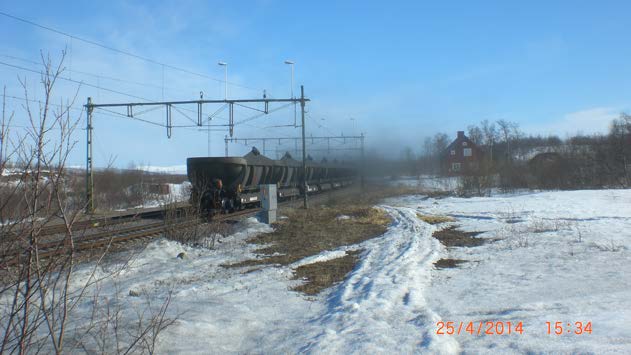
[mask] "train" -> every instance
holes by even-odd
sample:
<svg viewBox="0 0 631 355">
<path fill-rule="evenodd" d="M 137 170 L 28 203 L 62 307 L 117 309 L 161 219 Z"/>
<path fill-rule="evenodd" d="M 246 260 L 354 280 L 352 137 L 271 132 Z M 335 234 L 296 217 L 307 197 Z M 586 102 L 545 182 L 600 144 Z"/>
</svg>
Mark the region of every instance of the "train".
<svg viewBox="0 0 631 355">
<path fill-rule="evenodd" d="M 310 194 L 344 187 L 352 183 L 357 176 L 357 168 L 347 163 L 323 160 L 318 163 L 309 157 L 306 162 L 306 189 L 303 185 L 303 175 L 302 162 L 297 161 L 287 152 L 280 160 L 274 160 L 262 155 L 257 148 L 253 147 L 249 153 L 242 157 L 193 157 L 187 158 L 187 176 L 192 185 L 191 198 L 191 204 L 206 212 L 221 212 L 225 213 L 243 209 L 247 207 L 260 204 L 260 184 L 273 184 L 277 185 L 278 200 L 286 200 L 306 194 Z"/>
</svg>

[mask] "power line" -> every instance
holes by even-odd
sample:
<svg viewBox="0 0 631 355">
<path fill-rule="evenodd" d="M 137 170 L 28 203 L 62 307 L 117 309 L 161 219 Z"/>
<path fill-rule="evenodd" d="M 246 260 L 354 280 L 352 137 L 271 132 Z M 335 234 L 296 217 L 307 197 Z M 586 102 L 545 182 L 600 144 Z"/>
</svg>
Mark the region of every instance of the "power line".
<svg viewBox="0 0 631 355">
<path fill-rule="evenodd" d="M 150 102 L 153 101 L 142 97 L 130 94 L 116 90 L 107 88 L 97 85 L 87 83 L 83 81 L 80 81 L 65 77 L 61 76 L 57 76 L 57 78 L 67 81 L 90 87 L 126 96 Z M 0 61 L 0 65 L 6 66 L 25 71 L 36 73 L 42 75 L 46 74 L 44 72 L 33 69 L 27 68 L 21 66 L 15 65 Z"/>
<path fill-rule="evenodd" d="M 329 133 L 334 135 L 333 131 L 329 128 L 323 124 L 322 125 L 319 121 L 318 123 L 318 117 L 314 117 L 311 113 L 307 113 L 307 116 L 312 119 L 313 119 L 313 121 L 319 128 L 323 128 Z M 320 119 L 323 120 L 323 118 Z"/>
<path fill-rule="evenodd" d="M 13 15 L 0 11 L 0 15 L 49 31 L 66 37 L 86 43 L 121 54 L 126 55 L 141 60 L 157 65 L 174 70 L 201 77 L 216 81 L 222 83 L 226 83 L 235 86 L 258 91 L 263 90 L 256 88 L 244 85 L 230 82 L 186 69 L 165 63 L 146 57 L 142 56 L 123 50 L 119 49 L 90 40 L 47 26 Z"/>
<path fill-rule="evenodd" d="M 143 119 L 136 117 L 130 117 L 126 115 L 117 112 L 100 107 L 96 109 L 98 109 L 109 113 L 111 114 L 105 114 L 105 115 L 118 118 L 123 117 L 121 118 L 126 118 L 135 120 L 150 124 L 164 128 L 166 126 L 162 124 L 148 120 Z"/>
<path fill-rule="evenodd" d="M 293 103 L 289 103 L 287 104 L 268 111 L 267 113 L 264 112 L 244 119 L 240 121 L 235 122 L 234 125 L 237 125 L 245 123 L 267 115 L 268 114 L 281 110 L 290 106 L 294 104 Z"/>
<path fill-rule="evenodd" d="M 118 82 L 136 85 L 157 89 L 162 89 L 162 86 L 159 85 L 140 82 L 133 81 L 100 74 L 93 73 L 66 68 L 65 70 L 71 73 L 76 73 L 94 77 L 102 79 L 106 79 Z M 33 64 L 40 65 L 43 63 L 28 59 L 5 54 L 0 54 L 0 56 Z M 173 91 L 181 92 L 181 90 L 170 87 L 163 87 Z"/>
<path fill-rule="evenodd" d="M 111 89 L 98 85 L 91 84 L 84 81 L 80 81 L 59 75 L 57 78 L 63 80 L 98 89 L 98 90 L 102 90 L 133 98 L 134 98 L 149 102 L 154 102 L 156 101 L 135 95 L 130 94 L 117 90 Z M 0 65 L 3 65 L 25 71 L 36 73 L 42 75 L 46 74 L 40 70 L 32 69 L 0 61 Z M 196 114 L 196 111 L 189 109 L 185 108 L 181 108 L 181 110 L 185 110 Z M 184 114 L 180 110 L 180 113 Z M 185 115 L 187 118 L 189 117 Z"/>
<path fill-rule="evenodd" d="M 17 100 L 21 100 L 23 101 L 37 103 L 41 105 L 46 103 L 39 100 L 32 99 L 28 99 L 23 97 L 19 97 L 8 95 L 4 95 L 3 97 Z M 48 105 L 57 107 L 63 109 L 68 109 L 76 111 L 82 112 L 85 110 L 74 107 L 69 107 L 64 105 L 56 104 L 49 102 Z"/>
</svg>

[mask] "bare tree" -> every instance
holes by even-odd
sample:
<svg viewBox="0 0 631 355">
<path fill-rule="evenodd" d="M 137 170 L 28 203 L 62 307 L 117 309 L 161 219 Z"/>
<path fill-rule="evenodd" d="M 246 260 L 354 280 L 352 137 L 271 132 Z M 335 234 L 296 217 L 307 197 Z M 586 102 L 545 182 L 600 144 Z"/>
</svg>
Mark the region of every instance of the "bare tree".
<svg viewBox="0 0 631 355">
<path fill-rule="evenodd" d="M 498 134 L 494 123 L 489 123 L 488 119 L 481 122 L 481 128 L 483 136 L 484 145 L 487 145 L 487 150 L 489 154 L 489 159 L 492 163 L 493 159 L 493 154 L 496 143 L 498 139 Z"/>
<path fill-rule="evenodd" d="M 2 114 L 0 125 L 0 175 L 1 177 L 5 168 L 7 160 L 6 154 L 7 138 L 10 134 L 10 128 L 13 117 L 13 112 L 7 116 L 6 109 L 6 85 L 3 89 Z"/>
<path fill-rule="evenodd" d="M 503 142 L 506 144 L 505 159 L 509 161 L 512 160 L 511 143 L 516 133 L 518 128 L 518 124 L 514 122 L 507 121 L 502 119 L 497 121 L 499 128 L 499 132 Z"/>
<path fill-rule="evenodd" d="M 467 129 L 468 131 L 468 136 L 471 141 L 477 145 L 482 145 L 484 140 L 484 134 L 482 130 L 478 126 L 474 125 L 469 125 Z"/>
<path fill-rule="evenodd" d="M 53 104 L 53 90 L 64 69 L 63 65 L 64 51 L 59 62 L 55 65 L 48 56 L 41 55 L 43 66 L 40 78 L 44 101 L 37 101 L 30 98 L 25 79 L 20 79 L 24 92 L 24 119 L 27 123 L 25 131 L 8 135 L 8 126 L 13 116 L 6 117 L 5 106 L 0 127 L 4 157 L 11 157 L 20 162 L 23 169 L 16 179 L 5 184 L 0 180 L 0 221 L 0 301 L 0 353 L 28 353 L 49 352 L 59 354 L 73 349 L 67 347 L 68 326 L 74 310 L 85 298 L 96 282 L 95 274 L 105 251 L 93 265 L 88 280 L 73 284 L 73 275 L 77 261 L 76 238 L 80 236 L 74 226 L 85 206 L 85 201 L 78 201 L 73 191 L 77 190 L 76 181 L 66 167 L 68 158 L 77 141 L 73 140 L 73 134 L 80 121 L 81 114 L 73 117 L 70 111 L 75 99 Z M 143 321 L 145 331 L 128 340 L 128 350 L 142 347 L 153 350 L 156 341 L 145 342 L 149 334 L 158 334 L 168 322 L 164 316 L 171 297 L 162 306 Z M 53 222 L 63 228 L 62 232 L 52 236 L 43 233 L 45 227 Z M 3 168 L 6 163 L 4 158 L 1 163 Z"/>
</svg>

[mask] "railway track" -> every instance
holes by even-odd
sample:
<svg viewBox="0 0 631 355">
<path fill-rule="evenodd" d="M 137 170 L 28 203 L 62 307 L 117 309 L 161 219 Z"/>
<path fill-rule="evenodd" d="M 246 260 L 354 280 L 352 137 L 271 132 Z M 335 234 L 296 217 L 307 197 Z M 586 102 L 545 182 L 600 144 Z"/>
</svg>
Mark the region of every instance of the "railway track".
<svg viewBox="0 0 631 355">
<path fill-rule="evenodd" d="M 161 209 L 133 214 L 118 216 L 111 218 L 102 217 L 95 220 L 85 220 L 76 222 L 73 226 L 73 232 L 84 232 L 99 227 L 113 227 L 112 231 L 101 231 L 87 235 L 73 237 L 74 253 L 94 251 L 118 244 L 159 236 L 165 233 L 168 228 L 186 229 L 201 223 L 209 223 L 197 216 L 193 218 L 177 218 L 167 223 L 162 219 L 140 225 L 120 227 L 126 223 L 160 217 L 164 217 L 165 212 Z M 68 251 L 66 238 L 57 239 L 43 240 L 38 243 L 38 257 L 43 259 L 62 254 Z M 213 216 L 212 222 L 221 222 L 254 215 L 259 212 L 262 208 L 252 208 L 228 214 L 220 214 Z M 4 252 L 4 256 L 0 256 L 0 269 L 19 264 L 20 257 L 26 253 L 8 250 Z M 65 234 L 66 230 L 64 225 L 43 227 L 39 236 L 53 236 L 57 234 Z M 301 200 L 292 199 L 279 202 L 278 206 L 295 206 L 300 204 Z M 181 206 L 171 211 L 176 215 L 187 207 Z M 318 195 L 313 195 L 317 199 Z"/>
<path fill-rule="evenodd" d="M 160 217 L 164 212 L 160 210 L 154 210 L 152 211 L 109 217 L 102 217 L 86 219 L 77 221 L 72 224 L 72 230 L 75 232 L 82 232 L 99 227 L 111 227 L 144 219 Z M 64 234 L 67 232 L 66 225 L 62 223 L 41 226 L 37 236 L 43 237 L 48 236 L 53 236 L 57 234 Z M 2 236 L 6 237 L 16 236 L 20 233 L 13 232 L 9 232 Z M 13 228 L 19 230 L 19 227 Z"/>
<path fill-rule="evenodd" d="M 163 220 L 141 225 L 129 226 L 109 231 L 98 232 L 94 234 L 74 238 L 73 242 L 74 246 L 74 252 L 80 252 L 91 251 L 106 248 L 113 245 L 162 235 L 168 228 L 186 229 L 201 223 L 209 223 L 196 216 L 192 218 L 181 218 L 171 221 L 167 225 Z M 38 243 L 38 258 L 48 258 L 68 251 L 67 240 L 64 238 L 55 240 L 42 242 Z M 220 222 L 253 215 L 259 212 L 261 208 L 254 208 L 227 214 L 217 215 L 213 217 L 212 222 Z M 13 252 L 9 251 L 4 258 L 0 259 L 0 268 L 20 264 L 20 257 L 25 253 Z M 111 226 L 119 223 L 112 224 L 110 220 L 106 225 Z M 94 226 L 94 224 L 88 224 L 85 226 Z"/>
</svg>

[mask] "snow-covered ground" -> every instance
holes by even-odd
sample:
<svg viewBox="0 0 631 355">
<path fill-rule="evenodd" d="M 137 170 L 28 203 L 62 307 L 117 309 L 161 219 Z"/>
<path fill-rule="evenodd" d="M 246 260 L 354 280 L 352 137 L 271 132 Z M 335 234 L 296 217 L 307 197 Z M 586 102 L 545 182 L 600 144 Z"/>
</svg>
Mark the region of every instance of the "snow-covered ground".
<svg viewBox="0 0 631 355">
<path fill-rule="evenodd" d="M 414 187 L 419 189 L 419 191 L 430 191 L 434 192 L 453 191 L 457 189 L 459 185 L 459 177 L 448 177 L 425 175 L 418 176 L 404 177 L 394 180 L 389 181 L 389 185 L 394 186 Z"/>
<path fill-rule="evenodd" d="M 148 194 L 143 204 L 133 207 L 129 209 L 143 209 L 160 207 L 171 203 L 188 201 L 190 197 L 190 191 L 191 185 L 189 181 L 185 181 L 179 184 L 168 183 L 169 190 L 169 194 Z M 115 211 L 125 211 L 128 209 L 118 209 Z"/>
<path fill-rule="evenodd" d="M 190 190 L 191 186 L 190 182 L 186 181 L 179 184 L 175 184 L 171 183 L 165 185 L 169 185 L 169 193 L 165 195 L 157 195 L 152 198 L 150 198 L 141 206 L 135 208 L 147 208 L 158 207 L 164 205 L 164 203 L 179 202 L 189 201 L 188 200 L 190 196 Z"/>
<path fill-rule="evenodd" d="M 472 353 L 505 353 L 510 352 L 533 353 L 548 352 L 577 353 L 631 353 L 631 190 L 599 190 L 529 193 L 514 195 L 499 195 L 489 198 L 451 198 L 420 201 L 414 197 L 392 200 L 390 204 L 415 208 L 424 214 L 448 215 L 454 217 L 462 230 L 485 232 L 479 236 L 490 240 L 488 244 L 473 248 L 452 248 L 444 253 L 442 257 L 468 260 L 458 268 L 433 271 L 432 286 L 426 292 L 429 307 L 445 321 L 451 321 L 477 324 L 481 321 L 523 322 L 523 334 L 478 336 L 467 334 L 453 337 L 459 342 L 462 349 Z M 592 334 L 575 335 L 575 322 L 592 323 Z M 563 335 L 547 335 L 547 322 L 551 322 L 552 333 L 556 322 L 562 322 Z"/>
<path fill-rule="evenodd" d="M 187 172 L 187 165 L 161 166 L 143 165 L 136 168 L 146 171 L 155 173 L 176 174 L 181 174 L 185 175 Z"/>
<path fill-rule="evenodd" d="M 254 247 L 245 243 L 246 238 L 271 229 L 252 218 L 241 223 L 237 232 L 223 239 L 214 250 L 188 247 L 168 240 L 156 240 L 137 255 L 122 273 L 99 283 L 101 291 L 113 298 L 116 289 L 122 294 L 119 305 L 130 315 L 141 298 L 127 295 L 130 290 L 150 296 L 154 304 L 160 304 L 172 290 L 173 298 L 168 314 L 178 320 L 161 335 L 157 349 L 159 353 L 453 353 L 564 353 L 581 352 L 604 353 L 631 353 L 631 189 L 532 193 L 466 199 L 452 197 L 438 200 L 415 196 L 389 199 L 380 206 L 392 216 L 394 222 L 385 234 L 357 245 L 326 252 L 285 267 L 226 268 L 219 266 L 253 258 Z M 304 296 L 289 289 L 299 282 L 292 279 L 292 269 L 297 266 L 342 256 L 350 249 L 364 249 L 360 261 L 345 281 L 316 297 Z M 446 248 L 430 235 L 442 226 L 431 226 L 418 219 L 416 213 L 451 215 L 465 231 L 481 231 L 489 243 L 476 247 Z M 438 321 L 473 322 L 488 321 L 523 322 L 523 334 L 499 335 L 436 335 Z M 592 322 L 592 334 L 546 335 L 547 322 Z M 436 269 L 433 263 L 442 258 L 454 258 L 468 261 L 454 269 Z M 88 317 L 91 308 L 88 302 L 74 315 Z M 77 272 L 85 278 L 89 268 Z M 183 259 L 176 258 L 181 251 L 187 253 Z M 104 264 L 103 273 L 114 267 Z"/>
</svg>

